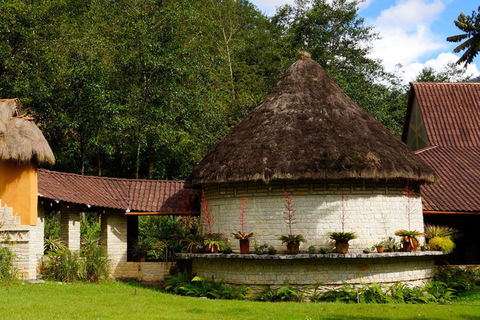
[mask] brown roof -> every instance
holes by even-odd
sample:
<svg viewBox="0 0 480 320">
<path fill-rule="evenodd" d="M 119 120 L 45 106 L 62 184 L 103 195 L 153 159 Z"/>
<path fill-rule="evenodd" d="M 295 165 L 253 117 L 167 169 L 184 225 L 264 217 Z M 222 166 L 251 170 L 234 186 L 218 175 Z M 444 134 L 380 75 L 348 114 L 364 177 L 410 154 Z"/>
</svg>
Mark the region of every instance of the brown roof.
<svg viewBox="0 0 480 320">
<path fill-rule="evenodd" d="M 224 182 L 317 179 L 365 178 L 370 179 L 408 179 L 433 182 L 437 179 L 435 173 L 404 144 L 368 113 L 353 102 L 315 61 L 307 57 L 303 57 L 290 67 L 264 100 L 249 114 L 214 148 L 205 157 L 186 180 L 187 186 L 196 186 L 206 183 L 220 183 Z"/>
<path fill-rule="evenodd" d="M 190 189 L 184 189 L 184 181 L 141 180 L 101 177 L 87 176 L 75 174 L 52 171 L 43 169 L 38 169 L 38 190 L 39 196 L 50 199 L 93 206 L 125 210 L 129 209 L 133 212 L 179 213 L 183 211 L 182 202 L 185 198 L 185 192 L 190 198 L 191 203 L 195 203 L 195 199 L 198 195 L 198 191 Z"/>
<path fill-rule="evenodd" d="M 20 101 L 16 99 L 0 99 L 0 159 L 5 160 L 10 160 L 23 163 L 33 162 L 40 163 L 46 163 L 55 164 L 55 158 L 49 145 L 39 128 L 33 122 L 31 118 L 19 115 Z"/>
<path fill-rule="evenodd" d="M 478 195 L 480 191 L 480 83 L 411 83 L 410 97 L 402 140 L 406 141 L 414 99 L 417 99 L 430 146 L 415 153 L 437 172 L 441 180 L 439 184 L 422 186 L 421 190 L 424 211 L 457 212 L 480 212 L 480 199 Z"/>
<path fill-rule="evenodd" d="M 421 190 L 424 211 L 461 212 L 480 211 L 480 170 L 480 147 L 470 148 L 440 147 L 433 147 L 417 151 L 417 155 L 430 165 L 437 173 L 441 179 L 441 183 L 430 185 L 422 185 Z"/>
<path fill-rule="evenodd" d="M 480 147 L 480 83 L 411 83 L 411 97 L 417 97 L 428 138 L 431 146 L 458 147 Z M 409 119 L 413 104 L 413 99 L 410 99 L 407 111 L 407 119 Z M 409 120 L 404 127 L 402 140 L 406 142 L 406 135 L 408 131 Z"/>
</svg>

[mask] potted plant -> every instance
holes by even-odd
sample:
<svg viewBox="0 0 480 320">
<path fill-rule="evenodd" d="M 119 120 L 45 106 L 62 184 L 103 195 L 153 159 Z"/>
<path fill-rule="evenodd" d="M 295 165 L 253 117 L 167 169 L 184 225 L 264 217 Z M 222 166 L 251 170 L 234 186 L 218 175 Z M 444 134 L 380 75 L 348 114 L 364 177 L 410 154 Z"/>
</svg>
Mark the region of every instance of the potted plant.
<svg viewBox="0 0 480 320">
<path fill-rule="evenodd" d="M 144 239 L 139 239 L 133 246 L 132 252 L 133 254 L 133 259 L 137 262 L 145 262 L 147 258 L 147 254 L 153 249 L 152 243 Z"/>
<path fill-rule="evenodd" d="M 383 253 L 386 245 L 385 246 L 385 242 L 381 241 L 383 242 L 378 243 L 374 245 L 378 253 Z"/>
<path fill-rule="evenodd" d="M 403 248 L 405 252 L 409 252 L 416 251 L 419 245 L 419 242 L 418 237 L 425 234 L 419 232 L 415 230 L 411 231 L 403 230 L 403 229 L 395 232 L 395 235 L 400 237 Z"/>
<path fill-rule="evenodd" d="M 246 214 L 246 200 L 245 196 L 243 196 L 242 205 L 241 203 L 240 210 L 239 220 L 240 222 L 241 230 L 231 234 L 237 239 L 239 239 L 240 251 L 241 254 L 248 254 L 249 252 L 249 239 L 254 236 L 254 232 L 248 232 L 250 233 L 245 232 L 244 229 L 246 222 L 247 217 Z"/>
<path fill-rule="evenodd" d="M 397 244 L 396 241 L 394 237 L 389 237 L 385 242 L 384 240 L 385 246 L 385 251 L 388 252 L 394 252 L 399 250 L 400 249 L 399 246 L 400 246 L 398 242 Z"/>
<path fill-rule="evenodd" d="M 258 255 L 262 254 L 266 254 L 268 251 L 268 244 L 259 245 L 255 240 L 254 247 L 255 253 Z"/>
<path fill-rule="evenodd" d="M 206 253 L 218 253 L 220 250 L 222 241 L 220 239 L 222 235 L 221 233 L 211 233 L 205 235 L 205 239 L 204 241 Z"/>
<path fill-rule="evenodd" d="M 319 252 L 323 254 L 327 254 L 331 251 L 330 250 L 329 248 L 321 247 L 319 251 L 321 251 Z"/>
<path fill-rule="evenodd" d="M 276 250 L 273 246 L 269 246 L 268 249 L 268 254 L 270 255 L 274 255 L 276 254 Z"/>
<path fill-rule="evenodd" d="M 220 245 L 221 252 L 224 254 L 230 254 L 232 253 L 231 244 L 230 240 L 227 240 L 227 242 L 221 242 Z"/>
<path fill-rule="evenodd" d="M 331 233 L 330 234 L 330 239 L 335 240 L 335 249 L 337 253 L 347 254 L 349 246 L 349 241 L 357 238 L 355 232 L 333 232 Z"/>
<path fill-rule="evenodd" d="M 308 248 L 308 252 L 311 254 L 315 254 L 316 253 L 316 249 L 313 245 Z"/>
<path fill-rule="evenodd" d="M 292 232 L 292 225 L 295 224 L 295 211 L 293 208 L 294 205 L 292 199 L 284 188 L 283 191 L 285 198 L 285 209 L 284 213 L 285 221 L 288 227 L 289 233 L 288 235 L 284 235 L 279 238 L 282 242 L 287 244 L 287 253 L 292 254 L 298 254 L 299 250 L 300 242 L 307 242 L 301 234 L 295 236 Z"/>
</svg>

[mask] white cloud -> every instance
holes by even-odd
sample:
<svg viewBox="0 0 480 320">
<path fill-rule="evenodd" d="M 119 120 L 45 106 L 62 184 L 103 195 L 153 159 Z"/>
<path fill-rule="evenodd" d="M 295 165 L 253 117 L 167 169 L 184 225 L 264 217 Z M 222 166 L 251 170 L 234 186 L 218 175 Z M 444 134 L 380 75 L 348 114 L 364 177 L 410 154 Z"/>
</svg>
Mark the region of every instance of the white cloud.
<svg viewBox="0 0 480 320">
<path fill-rule="evenodd" d="M 420 58 L 446 48 L 447 44 L 444 39 L 433 32 L 430 27 L 433 22 L 438 19 L 445 8 L 445 3 L 450 0 L 397 0 L 396 5 L 382 11 L 374 22 L 375 30 L 380 34 L 381 39 L 374 42 L 371 56 L 382 60 L 387 71 L 394 72 L 397 64 L 408 65 L 418 62 Z"/>
<path fill-rule="evenodd" d="M 437 72 L 441 72 L 448 63 L 455 63 L 459 57 L 452 53 L 440 53 L 437 58 L 429 60 L 424 63 L 414 62 L 404 66 L 399 69 L 397 67 L 397 72 L 401 72 L 401 77 L 403 78 L 405 83 L 409 82 L 414 81 L 423 68 L 428 67 L 433 68 Z M 470 64 L 467 68 L 466 75 L 470 75 L 474 77 L 479 75 L 480 72 L 475 64 Z"/>
<path fill-rule="evenodd" d="M 286 4 L 293 4 L 295 0 L 252 0 L 254 1 L 249 1 L 251 2 L 257 6 L 260 10 L 268 15 L 272 16 L 275 12 L 276 11 L 276 7 L 278 7 L 282 6 Z"/>
</svg>

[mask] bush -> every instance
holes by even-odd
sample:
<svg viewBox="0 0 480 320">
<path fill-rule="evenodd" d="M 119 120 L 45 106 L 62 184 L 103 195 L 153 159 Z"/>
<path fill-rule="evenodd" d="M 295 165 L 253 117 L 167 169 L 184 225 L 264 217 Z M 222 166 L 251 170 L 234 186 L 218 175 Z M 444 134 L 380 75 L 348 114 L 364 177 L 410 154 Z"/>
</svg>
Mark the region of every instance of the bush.
<svg viewBox="0 0 480 320">
<path fill-rule="evenodd" d="M 72 252 L 67 248 L 48 253 L 48 255 L 42 259 L 42 264 L 41 273 L 46 279 L 67 282 L 74 282 L 78 280 L 85 280 L 85 265 L 79 254 L 80 253 Z"/>
<path fill-rule="evenodd" d="M 450 253 L 454 250 L 455 246 L 455 244 L 451 238 L 450 236 L 445 237 L 441 237 L 438 236 L 431 238 L 428 243 L 430 249 L 435 250 L 440 250 L 444 253 L 446 254 Z"/>
<path fill-rule="evenodd" d="M 13 261 L 14 255 L 12 251 L 8 248 L 4 247 L 5 248 L 0 248 L 0 284 L 11 283 L 16 279 L 16 270 L 13 266 Z"/>
<path fill-rule="evenodd" d="M 85 239 L 82 243 L 81 256 L 84 260 L 85 268 L 85 273 L 86 279 L 92 282 L 97 282 L 103 279 L 107 279 L 110 273 L 110 266 L 108 256 L 106 250 L 99 245 L 99 239 Z"/>
<path fill-rule="evenodd" d="M 439 281 L 445 283 L 450 288 L 454 289 L 458 293 L 462 293 L 471 290 L 475 286 L 480 283 L 480 270 L 476 270 L 471 268 L 463 269 L 456 267 L 446 266 L 442 266 L 437 269 L 437 273 L 435 275 L 435 281 Z"/>
<path fill-rule="evenodd" d="M 224 284 L 222 280 L 216 281 L 212 278 L 211 280 L 207 280 L 200 277 L 190 277 L 187 271 L 185 271 L 175 276 L 167 276 L 163 289 L 167 292 L 173 293 L 179 295 L 195 297 L 206 297 L 212 299 L 231 299 L 242 300 L 250 290 L 248 287 L 244 286 L 235 287 Z"/>
<path fill-rule="evenodd" d="M 254 300 L 259 301 L 277 302 L 282 301 L 294 301 L 299 302 L 304 299 L 305 292 L 309 287 L 302 291 L 298 288 L 292 286 L 288 284 L 285 284 L 276 290 L 275 290 L 270 287 L 266 287 L 256 296 L 255 296 Z"/>
</svg>

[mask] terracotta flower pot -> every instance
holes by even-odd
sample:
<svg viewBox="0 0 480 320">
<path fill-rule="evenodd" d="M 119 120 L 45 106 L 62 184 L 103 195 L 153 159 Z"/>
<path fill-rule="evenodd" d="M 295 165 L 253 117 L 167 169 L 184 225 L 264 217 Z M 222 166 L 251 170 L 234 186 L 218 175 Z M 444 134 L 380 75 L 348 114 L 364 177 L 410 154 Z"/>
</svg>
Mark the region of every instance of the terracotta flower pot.
<svg viewBox="0 0 480 320">
<path fill-rule="evenodd" d="M 405 242 L 403 245 L 404 251 L 407 252 L 412 252 L 413 250 L 413 249 L 410 242 Z"/>
<path fill-rule="evenodd" d="M 335 245 L 336 249 L 336 252 L 339 253 L 345 254 L 347 253 L 349 248 L 349 244 L 348 241 L 336 241 Z"/>
<path fill-rule="evenodd" d="M 249 240 L 247 239 L 241 239 L 239 240 L 240 244 L 240 253 L 243 254 L 249 254 Z"/>
<path fill-rule="evenodd" d="M 300 243 L 287 243 L 287 250 L 288 254 L 297 254 L 299 253 L 299 249 Z"/>
<path fill-rule="evenodd" d="M 378 253 L 383 253 L 385 249 L 383 246 L 376 246 L 376 249 Z"/>
</svg>

